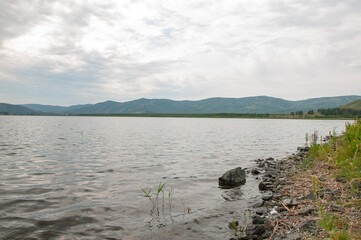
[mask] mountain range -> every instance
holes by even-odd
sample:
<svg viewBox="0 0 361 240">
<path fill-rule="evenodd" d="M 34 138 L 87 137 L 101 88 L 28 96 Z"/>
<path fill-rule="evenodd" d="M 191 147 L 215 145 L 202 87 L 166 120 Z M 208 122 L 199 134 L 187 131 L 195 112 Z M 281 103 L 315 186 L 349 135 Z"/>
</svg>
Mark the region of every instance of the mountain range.
<svg viewBox="0 0 361 240">
<path fill-rule="evenodd" d="M 222 98 L 218 97 L 192 101 L 188 100 L 178 101 L 167 99 L 147 99 L 143 98 L 131 101 L 123 102 L 107 101 L 94 104 L 76 105 L 66 107 L 64 106 L 33 104 L 13 105 L 4 103 L 0 103 L 0 113 L 35 115 L 36 114 L 66 115 L 89 114 L 127 114 L 142 113 L 185 114 L 230 113 L 265 113 L 276 114 L 289 113 L 293 111 L 303 111 L 316 110 L 322 108 L 330 108 L 339 107 L 348 104 L 361 98 L 361 96 L 349 95 L 350 96 L 327 97 L 307 99 L 306 100 L 292 101 L 272 97 L 264 96 L 237 98 Z"/>
</svg>

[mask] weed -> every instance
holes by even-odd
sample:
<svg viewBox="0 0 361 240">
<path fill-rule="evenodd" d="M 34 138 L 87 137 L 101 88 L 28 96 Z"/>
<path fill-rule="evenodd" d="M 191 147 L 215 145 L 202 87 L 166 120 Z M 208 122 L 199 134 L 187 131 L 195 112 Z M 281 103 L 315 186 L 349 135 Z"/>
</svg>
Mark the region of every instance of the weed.
<svg viewBox="0 0 361 240">
<path fill-rule="evenodd" d="M 145 196 L 147 198 L 152 202 L 152 206 L 151 213 L 153 213 L 155 212 L 158 216 L 160 213 L 161 212 L 164 213 L 165 202 L 165 198 L 164 191 L 166 182 L 163 182 L 165 183 L 160 182 L 156 192 L 155 194 L 156 195 L 152 197 L 151 192 L 153 190 L 149 189 L 148 191 L 144 189 L 141 189 Z M 168 198 L 169 198 L 168 200 L 171 210 L 172 200 L 172 196 L 171 191 L 169 191 Z M 162 207 L 160 212 L 159 200 L 159 197 L 161 193 L 162 195 L 162 199 L 161 203 Z"/>
<path fill-rule="evenodd" d="M 333 134 L 329 133 L 330 135 L 329 142 L 324 144 L 317 144 L 318 134 L 316 130 L 313 135 L 312 133 L 309 157 L 305 163 L 305 167 L 312 166 L 313 161 L 324 161 L 337 167 L 341 170 L 338 176 L 343 176 L 349 181 L 355 178 L 361 178 L 361 153 L 360 155 L 361 147 L 361 123 L 358 118 L 354 123 L 346 123 L 344 135 L 336 137 L 335 131 Z"/>
<path fill-rule="evenodd" d="M 241 222 L 235 221 L 231 222 L 231 224 L 234 230 L 234 235 L 236 236 L 240 236 L 239 240 L 240 239 L 244 239 L 242 238 L 245 234 L 245 232 L 246 230 L 252 222 L 249 222 L 250 218 L 251 220 L 252 211 L 250 210 L 243 212 L 244 218 L 241 218 Z"/>
<path fill-rule="evenodd" d="M 145 189 L 142 189 L 142 190 L 145 195 L 145 197 L 147 197 L 152 203 L 152 207 L 153 205 L 152 210 L 152 211 L 155 210 L 156 207 L 154 199 L 151 197 L 150 192 L 151 194 L 151 189 L 148 190 L 150 191 L 146 191 Z"/>
<path fill-rule="evenodd" d="M 148 223 L 150 228 L 155 226 L 159 228 L 166 225 L 168 221 L 174 222 L 173 218 L 172 213 L 174 207 L 174 203 L 173 201 L 175 193 L 174 189 L 172 188 L 167 191 L 166 188 L 166 182 L 160 182 L 155 191 L 153 193 L 151 189 L 147 190 L 145 189 L 141 189 L 145 196 L 147 198 L 151 201 L 152 205 L 150 212 L 152 219 Z M 190 213 L 191 208 L 185 207 L 184 202 L 182 198 L 179 198 L 183 206 L 183 216 Z M 154 223 L 155 220 L 155 225 Z"/>
<path fill-rule="evenodd" d="M 345 217 L 331 213 L 327 212 L 324 210 L 325 206 L 320 203 L 318 196 L 319 188 L 318 190 L 319 180 L 315 177 L 317 176 L 313 176 L 312 179 L 313 187 L 313 191 L 316 202 L 317 208 L 321 219 L 318 223 L 320 227 L 324 228 L 328 232 L 330 239 L 337 240 L 346 240 L 351 239 L 351 237 L 347 231 L 349 227 L 349 220 Z"/>
<path fill-rule="evenodd" d="M 328 142 L 322 142 L 322 136 L 320 144 L 318 144 L 318 134 L 316 130 L 309 138 L 306 134 L 306 144 L 310 139 L 310 148 L 308 158 L 304 161 L 303 168 L 312 168 L 319 163 L 328 165 L 329 168 L 333 168 L 335 172 L 335 177 L 341 177 L 348 181 L 349 188 L 348 195 L 343 197 L 343 200 L 338 200 L 337 203 L 346 207 L 353 208 L 357 211 L 361 209 L 361 202 L 359 198 L 360 194 L 361 178 L 361 123 L 358 118 L 354 123 L 346 123 L 345 130 L 342 135 L 337 136 L 334 129 L 331 135 L 331 132 L 329 132 Z M 356 239 L 360 235 L 353 235 L 355 223 L 350 221 L 348 217 L 352 218 L 353 217 L 348 215 L 342 216 L 336 213 L 328 212 L 327 213 L 325 205 L 322 205 L 318 197 L 320 181 L 314 176 L 312 177 L 313 191 L 319 215 L 321 220 L 317 223 L 327 231 L 330 239 L 339 240 Z"/>
<path fill-rule="evenodd" d="M 234 235 L 237 236 L 238 236 L 238 222 L 233 222 L 231 223 L 234 230 Z"/>
<path fill-rule="evenodd" d="M 183 199 L 180 197 L 180 200 L 182 204 L 184 212 L 184 214 L 188 214 L 187 213 L 189 214 L 191 210 L 191 208 L 185 206 Z"/>
<path fill-rule="evenodd" d="M 172 208 L 172 204 L 173 206 L 172 202 L 172 198 L 174 194 L 174 190 L 175 189 L 171 188 L 168 193 L 168 198 L 169 212 L 171 212 Z"/>
</svg>

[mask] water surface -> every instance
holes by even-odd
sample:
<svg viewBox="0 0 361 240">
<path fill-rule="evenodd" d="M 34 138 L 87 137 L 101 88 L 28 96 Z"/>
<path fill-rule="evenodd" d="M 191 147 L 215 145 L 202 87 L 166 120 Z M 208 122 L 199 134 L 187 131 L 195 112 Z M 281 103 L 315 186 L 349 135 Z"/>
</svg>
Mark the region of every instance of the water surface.
<svg viewBox="0 0 361 240">
<path fill-rule="evenodd" d="M 200 219 L 215 219 L 206 231 L 219 238 L 228 232 L 227 216 L 220 214 L 226 209 L 237 206 L 243 206 L 259 194 L 254 178 L 250 178 L 245 186 L 241 187 L 242 194 L 239 201 L 228 203 L 223 196 L 228 193 L 218 187 L 218 177 L 228 170 L 237 167 L 251 167 L 254 159 L 271 157 L 282 158 L 295 151 L 298 146 L 305 144 L 305 134 L 318 130 L 319 134 L 324 136 L 335 129 L 340 132 L 344 129 L 345 121 L 335 120 L 282 120 L 260 119 L 205 119 L 183 118 L 71 117 L 0 116 L 0 239 L 28 238 L 43 239 L 118 239 L 125 237 L 147 234 L 165 226 Z M 164 216 L 151 214 L 152 204 L 142 193 L 140 189 L 155 189 L 161 182 L 166 182 L 166 190 L 174 189 L 171 213 L 165 203 Z M 189 214 L 184 208 L 190 209 Z"/>
</svg>

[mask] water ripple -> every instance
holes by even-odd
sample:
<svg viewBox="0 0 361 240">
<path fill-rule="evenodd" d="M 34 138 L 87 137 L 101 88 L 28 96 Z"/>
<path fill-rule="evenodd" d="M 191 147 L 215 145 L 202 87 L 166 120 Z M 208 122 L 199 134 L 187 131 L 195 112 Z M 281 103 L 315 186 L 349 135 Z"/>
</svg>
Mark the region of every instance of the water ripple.
<svg viewBox="0 0 361 240">
<path fill-rule="evenodd" d="M 222 226 L 226 221 L 225 232 L 229 231 L 226 217 L 218 217 L 225 213 L 223 204 L 241 207 L 256 193 L 253 182 L 249 181 L 241 188 L 241 192 L 227 191 L 218 188 L 217 179 L 226 171 L 237 166 L 250 167 L 253 159 L 272 157 L 276 158 L 284 157 L 286 152 L 291 152 L 304 143 L 305 134 L 317 129 L 321 135 L 337 127 L 341 132 L 346 121 L 251 120 L 247 119 L 194 119 L 146 118 L 54 117 L 2 116 L 0 127 L 1 137 L 7 140 L 0 142 L 0 239 L 119 239 L 127 236 L 143 234 L 158 230 L 159 226 L 169 225 L 203 217 L 207 221 L 216 221 L 200 230 L 214 234 L 215 238 L 224 239 L 224 235 L 216 235 L 214 226 Z M 152 210 L 152 202 L 144 196 L 141 189 L 151 189 L 151 194 L 155 193 L 160 182 L 166 182 L 165 196 L 172 190 L 172 214 L 167 216 L 155 216 Z M 190 214 L 184 214 L 184 206 L 191 208 Z"/>
</svg>

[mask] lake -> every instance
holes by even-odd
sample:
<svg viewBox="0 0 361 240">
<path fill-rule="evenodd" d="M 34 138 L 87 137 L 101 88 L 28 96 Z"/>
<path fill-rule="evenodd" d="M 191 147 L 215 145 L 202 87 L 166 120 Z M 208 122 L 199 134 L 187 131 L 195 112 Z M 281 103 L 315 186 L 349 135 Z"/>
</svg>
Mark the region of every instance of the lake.
<svg viewBox="0 0 361 240">
<path fill-rule="evenodd" d="M 204 231 L 216 239 L 220 239 L 231 236 L 232 232 L 228 228 L 228 222 L 240 215 L 259 194 L 256 179 L 250 176 L 245 185 L 238 188 L 242 193 L 237 201 L 229 201 L 225 199 L 230 190 L 218 189 L 218 178 L 226 171 L 236 167 L 251 168 L 257 158 L 283 158 L 296 151 L 297 147 L 305 145 L 305 133 L 313 133 L 315 129 L 323 136 L 334 130 L 340 134 L 344 129 L 346 120 L 310 120 L 171 118 L 95 117 L 0 116 L 0 239 L 119 239 L 132 236 L 147 236 L 170 226 L 198 220 L 204 222 Z M 156 191 L 160 183 L 165 183 L 164 191 L 159 193 L 158 207 L 153 207 Z M 152 201 L 146 197 L 142 190 L 150 191 Z"/>
</svg>

